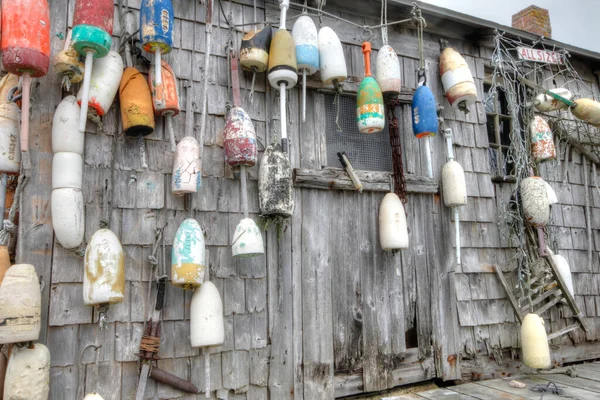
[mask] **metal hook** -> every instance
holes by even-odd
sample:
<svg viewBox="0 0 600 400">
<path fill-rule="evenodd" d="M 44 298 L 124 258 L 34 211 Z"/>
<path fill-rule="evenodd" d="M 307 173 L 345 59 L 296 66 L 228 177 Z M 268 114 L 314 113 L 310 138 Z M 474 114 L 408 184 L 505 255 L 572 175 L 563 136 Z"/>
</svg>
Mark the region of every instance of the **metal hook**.
<svg viewBox="0 0 600 400">
<path fill-rule="evenodd" d="M 372 37 L 372 33 L 371 28 L 365 25 L 361 34 L 361 39 L 363 42 L 368 41 L 370 41 Z"/>
</svg>

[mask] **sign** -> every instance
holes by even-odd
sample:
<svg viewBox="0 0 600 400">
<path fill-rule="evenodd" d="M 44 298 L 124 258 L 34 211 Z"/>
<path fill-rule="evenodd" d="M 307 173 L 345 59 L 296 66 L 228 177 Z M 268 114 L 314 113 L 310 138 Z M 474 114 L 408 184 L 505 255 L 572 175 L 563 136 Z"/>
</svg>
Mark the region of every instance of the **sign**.
<svg viewBox="0 0 600 400">
<path fill-rule="evenodd" d="M 560 52 L 546 50 L 536 49 L 525 47 L 517 47 L 517 51 L 519 59 L 524 60 L 543 63 L 552 64 L 564 65 L 564 54 Z"/>
</svg>

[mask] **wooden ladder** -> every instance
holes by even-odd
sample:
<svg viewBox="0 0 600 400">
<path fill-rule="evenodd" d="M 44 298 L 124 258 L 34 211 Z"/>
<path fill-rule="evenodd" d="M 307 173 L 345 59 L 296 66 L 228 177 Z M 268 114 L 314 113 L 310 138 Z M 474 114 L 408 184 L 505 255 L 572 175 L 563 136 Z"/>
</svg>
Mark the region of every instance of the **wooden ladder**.
<svg viewBox="0 0 600 400">
<path fill-rule="evenodd" d="M 540 316 L 554 306 L 564 299 L 571 310 L 576 322 L 548 335 L 549 341 L 563 335 L 580 328 L 587 333 L 589 328 L 585 319 L 574 300 L 573 296 L 569 291 L 556 265 L 551 257 L 544 257 L 543 259 L 549 267 L 553 277 L 547 285 L 539 285 L 530 291 L 531 299 L 523 307 L 519 301 L 520 289 L 513 290 L 498 265 L 494 265 L 494 269 L 498 277 L 506 292 L 518 318 L 521 324 L 528 313 L 534 313 Z M 536 275 L 529 282 L 531 286 L 537 282 L 541 283 L 546 274 L 545 270 Z M 544 291 L 543 287 L 554 286 L 549 290 Z"/>
</svg>

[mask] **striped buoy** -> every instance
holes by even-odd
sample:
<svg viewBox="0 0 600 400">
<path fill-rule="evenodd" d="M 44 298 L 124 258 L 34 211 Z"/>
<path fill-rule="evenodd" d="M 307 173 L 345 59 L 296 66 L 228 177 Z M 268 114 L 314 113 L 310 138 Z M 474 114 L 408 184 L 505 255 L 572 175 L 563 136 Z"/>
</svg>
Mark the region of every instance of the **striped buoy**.
<svg viewBox="0 0 600 400">
<path fill-rule="evenodd" d="M 477 98 L 477 91 L 472 74 L 468 65 L 463 57 L 453 49 L 449 47 L 442 51 L 440 58 L 440 73 L 443 87 L 448 101 L 453 108 L 465 109 L 476 102 Z"/>
<path fill-rule="evenodd" d="M 383 94 L 386 95 L 396 95 L 400 93 L 401 89 L 401 79 L 400 62 L 398 56 L 392 47 L 388 45 L 384 45 L 379 49 L 376 66 L 376 79 Z"/>
<path fill-rule="evenodd" d="M 385 126 L 385 112 L 383 102 L 383 95 L 376 80 L 371 76 L 370 60 L 371 44 L 365 41 L 362 46 L 362 51 L 364 56 L 365 72 L 365 76 L 359 86 L 357 97 L 357 122 L 358 128 L 361 133 L 376 133 L 381 131 Z"/>
<path fill-rule="evenodd" d="M 171 275 L 172 283 L 185 289 L 193 289 L 199 286 L 204 282 L 205 267 L 205 242 L 204 235 L 200 226 L 195 219 L 186 219 L 180 226 L 175 235 L 172 250 L 172 262 Z"/>
</svg>

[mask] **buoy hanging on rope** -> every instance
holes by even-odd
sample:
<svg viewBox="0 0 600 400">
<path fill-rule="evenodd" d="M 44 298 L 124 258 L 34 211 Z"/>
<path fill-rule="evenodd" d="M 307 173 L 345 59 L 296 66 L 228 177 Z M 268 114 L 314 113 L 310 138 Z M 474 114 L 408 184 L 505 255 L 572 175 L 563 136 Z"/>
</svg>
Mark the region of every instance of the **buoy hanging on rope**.
<svg viewBox="0 0 600 400">
<path fill-rule="evenodd" d="M 530 124 L 531 151 L 533 159 L 537 163 L 549 160 L 552 160 L 556 158 L 556 151 L 553 139 L 553 134 L 548 124 L 545 119 L 536 115 Z"/>
<path fill-rule="evenodd" d="M 84 266 L 83 295 L 85 305 L 92 306 L 101 306 L 103 309 L 106 305 L 119 303 L 123 301 L 125 293 L 125 273 L 124 254 L 122 246 L 116 235 L 110 229 L 100 229 L 94 233 L 89 242 L 85 251 Z M 101 310 L 102 313 L 107 310 Z"/>
<path fill-rule="evenodd" d="M 108 55 L 112 42 L 111 36 L 113 29 L 114 8 L 113 0 L 97 0 L 93 1 L 83 0 L 76 0 L 73 19 L 73 47 L 80 55 L 85 56 L 85 64 L 83 85 L 81 89 L 81 104 L 80 122 L 79 131 L 84 132 L 87 119 L 88 107 L 88 101 L 90 98 L 90 87 L 92 78 L 93 58 L 102 58 Z M 100 116 L 104 114 L 97 113 Z"/>
<path fill-rule="evenodd" d="M 72 31 L 69 32 L 65 41 L 64 49 L 58 53 L 53 58 L 53 67 L 56 74 L 61 78 L 62 86 L 68 90 L 70 89 L 70 85 L 79 83 L 83 80 L 84 68 L 84 64 L 80 61 L 80 57 L 77 51 L 71 46 Z"/>
<path fill-rule="evenodd" d="M 11 0 L 2 2 L 1 9 L 2 27 L 1 50 L 3 66 L 8 72 L 22 76 L 22 109 L 20 138 L 23 155 L 23 166 L 25 171 L 29 171 L 31 167 L 29 151 L 29 122 L 31 78 L 35 78 L 45 76 L 48 70 L 50 61 L 50 14 L 47 0 Z"/>
<path fill-rule="evenodd" d="M 386 95 L 396 95 L 400 93 L 401 89 L 401 77 L 400 62 L 397 54 L 390 45 L 384 45 L 379 49 L 376 66 L 376 79 L 383 94 Z"/>
<path fill-rule="evenodd" d="M 201 185 L 201 168 L 199 156 L 200 156 L 200 146 L 197 140 L 191 136 L 186 136 L 178 144 L 174 162 L 171 189 L 174 196 L 182 196 L 188 193 L 197 193 Z"/>
<path fill-rule="evenodd" d="M 123 61 L 120 55 L 114 51 L 110 51 L 107 56 L 93 60 L 94 67 L 90 79 L 90 85 L 88 95 L 88 104 L 91 109 L 92 113 L 99 117 L 105 116 L 113 102 L 118 91 L 123 73 Z M 82 109 L 83 87 L 78 91 L 77 100 Z M 80 118 L 83 116 L 87 120 L 88 110 L 84 116 L 80 111 Z M 80 128 L 82 123 L 80 119 Z"/>
<path fill-rule="evenodd" d="M 477 99 L 477 91 L 472 74 L 467 63 L 460 53 L 449 47 L 442 51 L 440 58 L 440 73 L 443 87 L 448 101 L 453 108 L 457 108 L 468 113 L 468 106 L 474 104 Z"/>
<path fill-rule="evenodd" d="M 19 121 L 20 111 L 17 105 L 12 102 L 0 102 L 0 173 L 14 175 L 19 174 L 21 158 L 19 138 Z M 5 206 L 2 203 L 2 208 Z"/>
<path fill-rule="evenodd" d="M 582 98 L 575 100 L 576 106 L 570 109 L 572 114 L 577 118 L 597 127 L 600 127 L 600 103 L 591 99 Z"/>
<path fill-rule="evenodd" d="M 364 42 L 362 46 L 362 51 L 364 56 L 365 72 L 365 76 L 359 86 L 357 97 L 357 122 L 358 128 L 361 133 L 376 133 L 381 131 L 385 126 L 385 113 L 382 93 L 376 80 L 372 77 L 371 73 L 370 60 L 371 46 L 370 42 Z"/>
<path fill-rule="evenodd" d="M 190 309 L 190 332 L 191 346 L 196 347 L 217 346 L 224 343 L 224 329 L 223 306 L 220 294 L 216 286 L 212 282 L 207 281 L 200 287 L 196 289 L 192 297 Z"/>
<path fill-rule="evenodd" d="M 123 130 L 126 135 L 135 137 L 146 136 L 154 132 L 155 125 L 153 105 L 151 94 L 147 81 L 139 71 L 133 67 L 127 67 L 123 73 L 119 89 L 119 97 Z"/>
<path fill-rule="evenodd" d="M 572 276 L 571 269 L 565 257 L 559 254 L 551 254 L 552 259 L 558 271 L 566 285 L 567 290 L 568 290 L 573 298 L 575 296 L 573 280 Z"/>
<path fill-rule="evenodd" d="M 66 152 L 76 153 L 82 155 L 84 151 L 84 143 L 85 135 L 78 131 L 79 124 L 80 110 L 77 100 L 74 96 L 66 96 L 58 106 L 54 114 L 52 126 L 52 149 L 53 153 Z"/>
<path fill-rule="evenodd" d="M 336 85 L 346 80 L 348 75 L 344 52 L 340 41 L 336 33 L 329 27 L 324 27 L 319 30 L 318 38 L 319 48 L 320 74 L 322 82 L 326 84 L 332 84 Z"/>
<path fill-rule="evenodd" d="M 412 104 L 412 119 L 413 133 L 417 138 L 421 138 L 436 135 L 439 129 L 438 122 L 436 101 L 432 92 L 426 85 L 419 86 L 413 95 Z"/>
<path fill-rule="evenodd" d="M 292 172 L 290 161 L 286 154 L 281 151 L 280 145 L 276 144 L 272 144 L 266 148 L 259 167 L 259 202 L 260 212 L 262 216 L 288 218 L 292 216 L 294 208 Z"/>
<path fill-rule="evenodd" d="M 200 226 L 195 219 L 186 219 L 180 226 L 175 235 L 172 250 L 172 262 L 171 277 L 172 283 L 185 289 L 193 289 L 203 284 L 206 266 L 205 263 L 205 242 L 204 235 Z"/>
<path fill-rule="evenodd" d="M 65 249 L 76 249 L 83 243 L 85 230 L 85 216 L 83 195 L 81 189 L 67 188 L 54 189 L 51 196 L 52 212 L 52 221 L 55 234 L 58 241 Z"/>
<path fill-rule="evenodd" d="M 550 209 L 547 191 L 545 184 L 542 178 L 538 177 L 529 177 L 522 180 L 520 184 L 520 190 L 523 213 L 526 219 L 533 227 L 537 229 L 539 244 L 539 253 L 542 258 L 548 255 L 545 243 L 543 228 L 546 226 L 550 218 Z"/>
<path fill-rule="evenodd" d="M 154 70 L 154 79 L 157 86 L 161 85 L 162 79 L 162 55 L 170 53 L 172 49 L 174 30 L 174 12 L 171 0 L 143 0 L 140 7 L 140 37 L 142 45 L 145 51 L 155 55 Z"/>
<path fill-rule="evenodd" d="M 259 30 L 252 30 L 245 35 L 242 40 L 240 52 L 240 63 L 243 69 L 249 71 L 256 73 L 261 73 L 267 71 L 269 60 L 269 53 L 272 37 L 271 26 L 266 26 Z"/>
<path fill-rule="evenodd" d="M 562 110 L 568 108 L 567 104 L 561 101 L 557 100 L 551 96 L 545 93 L 541 93 L 535 97 L 534 101 L 534 105 L 537 110 L 541 112 L 548 112 Z M 555 89 L 550 89 L 549 91 L 558 95 L 568 100 L 572 100 L 573 96 L 569 90 L 562 88 L 557 88 Z"/>
<path fill-rule="evenodd" d="M 379 222 L 380 244 L 382 249 L 386 251 L 407 249 L 409 245 L 409 240 L 406 217 L 404 207 L 399 197 L 394 193 L 387 193 L 382 201 L 379 212 Z"/>
<path fill-rule="evenodd" d="M 148 77 L 148 81 L 152 95 L 154 112 L 155 116 L 163 116 L 166 120 L 166 127 L 169 135 L 171 147 L 171 151 L 176 152 L 176 147 L 173 123 L 172 118 L 180 113 L 178 90 L 176 77 L 171 67 L 166 61 L 162 60 L 162 80 L 160 85 L 155 85 L 152 78 L 154 74 L 153 67 L 151 67 Z"/>
<path fill-rule="evenodd" d="M 52 189 L 73 188 L 81 190 L 82 188 L 83 160 L 80 154 L 69 152 L 60 152 L 54 154 L 52 165 Z"/>
<path fill-rule="evenodd" d="M 4 386 L 4 400 L 48 400 L 49 390 L 51 359 L 50 353 L 47 347 L 40 343 L 36 343 L 29 346 L 13 346 L 9 357 L 8 364 Z"/>
<path fill-rule="evenodd" d="M 0 344 L 34 341 L 38 339 L 41 327 L 41 291 L 39 281 L 34 266 L 27 264 L 17 264 L 8 269 L 0 286 Z"/>
<path fill-rule="evenodd" d="M 302 84 L 302 121 L 305 122 L 306 118 L 306 79 L 307 75 L 312 75 L 318 70 L 320 65 L 319 60 L 318 37 L 317 29 L 312 19 L 307 15 L 301 15 L 293 25 L 292 34 L 295 43 L 297 63 L 299 72 L 302 72 L 303 83 Z"/>
<path fill-rule="evenodd" d="M 521 328 L 521 337 L 523 361 L 526 366 L 535 369 L 547 369 L 551 367 L 551 361 L 549 345 L 543 319 L 535 314 L 528 314 L 523 320 Z"/>
<path fill-rule="evenodd" d="M 241 220 L 235 229 L 232 241 L 232 253 L 233 257 L 241 257 L 245 258 L 257 256 L 264 254 L 264 244 L 260 230 L 255 222 L 250 218 L 246 217 Z"/>
<path fill-rule="evenodd" d="M 232 167 L 243 165 L 251 167 L 255 165 L 257 161 L 256 135 L 252 121 L 243 108 L 236 106 L 231 109 L 227 115 L 225 126 L 223 133 L 224 140 L 225 160 Z"/>
</svg>

